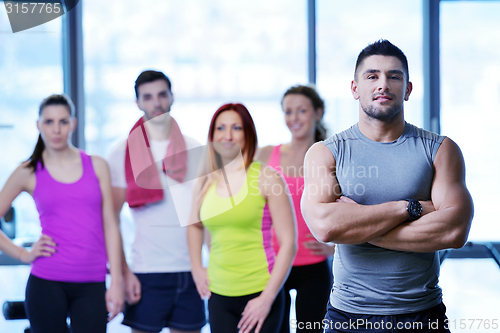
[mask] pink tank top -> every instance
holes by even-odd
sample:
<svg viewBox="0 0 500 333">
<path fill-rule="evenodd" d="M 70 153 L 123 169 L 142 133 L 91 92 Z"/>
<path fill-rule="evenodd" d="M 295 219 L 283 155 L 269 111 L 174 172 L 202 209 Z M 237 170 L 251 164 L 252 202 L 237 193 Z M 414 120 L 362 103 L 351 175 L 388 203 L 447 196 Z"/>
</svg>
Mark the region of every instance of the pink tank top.
<svg viewBox="0 0 500 333">
<path fill-rule="evenodd" d="M 280 149 L 282 145 L 279 145 L 274 147 L 268 162 L 268 165 L 278 171 L 283 177 L 289 189 L 293 202 L 297 221 L 298 239 L 298 248 L 296 256 L 293 263 L 293 266 L 303 266 L 318 263 L 326 260 L 326 256 L 320 256 L 312 255 L 309 249 L 305 248 L 303 244 L 306 241 L 314 240 L 314 238 L 306 237 L 306 235 L 311 233 L 302 216 L 300 206 L 300 202 L 304 187 L 304 177 L 291 177 L 284 174 L 280 163 L 281 155 Z M 279 244 L 273 228 L 273 245 L 277 253 L 280 245 Z"/>
<path fill-rule="evenodd" d="M 56 251 L 51 257 L 39 257 L 32 264 L 31 273 L 35 276 L 48 280 L 68 282 L 104 282 L 107 271 L 107 258 L 104 239 L 102 211 L 102 196 L 98 179 L 94 171 L 91 159 L 85 152 L 80 151 L 83 170 L 83 175 L 79 180 L 73 183 L 61 183 L 52 178 L 47 169 L 38 164 L 35 174 L 36 178 L 36 183 L 33 196 L 39 215 L 42 229 L 42 233 L 52 237 L 57 246 Z"/>
</svg>

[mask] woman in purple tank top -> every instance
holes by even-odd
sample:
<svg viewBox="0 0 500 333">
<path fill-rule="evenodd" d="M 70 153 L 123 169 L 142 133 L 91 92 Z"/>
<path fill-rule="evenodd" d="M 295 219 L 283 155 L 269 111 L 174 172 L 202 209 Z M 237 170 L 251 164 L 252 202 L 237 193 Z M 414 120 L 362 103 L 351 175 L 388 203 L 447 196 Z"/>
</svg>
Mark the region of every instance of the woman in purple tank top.
<svg viewBox="0 0 500 333">
<path fill-rule="evenodd" d="M 121 268 L 121 236 L 113 213 L 110 178 L 106 162 L 100 157 L 87 155 L 84 151 L 76 148 L 69 141 L 76 122 L 73 103 L 66 95 L 51 95 L 40 104 L 37 127 L 41 133 L 32 156 L 12 173 L 0 192 L 0 215 L 5 214 L 14 199 L 23 191 L 32 195 L 39 213 L 43 236 L 36 242 L 31 251 L 17 247 L 0 233 L 0 249 L 10 255 L 33 265 L 26 289 L 25 306 L 32 333 L 50 333 L 67 332 L 67 318 L 69 314 L 72 332 L 105 332 L 109 314 L 109 321 L 121 311 L 124 303 Z M 108 261 L 112 284 L 106 292 L 105 284 Z"/>
<path fill-rule="evenodd" d="M 294 206 L 297 220 L 298 242 L 298 250 L 289 276 L 284 286 L 286 301 L 285 314 L 280 333 L 290 332 L 290 323 L 297 329 L 297 333 L 305 331 L 310 332 L 322 332 L 320 323 L 324 317 L 331 287 L 331 270 L 327 261 L 327 257 L 333 255 L 334 247 L 315 240 L 305 222 L 300 209 L 300 202 L 304 186 L 303 164 L 305 155 L 310 146 L 316 142 L 326 139 L 326 130 L 323 125 L 322 120 L 324 112 L 324 102 L 314 88 L 308 86 L 298 85 L 288 89 L 283 96 L 282 103 L 286 124 L 292 135 L 292 142 L 276 146 L 268 146 L 260 149 L 256 158 L 266 163 L 271 167 L 276 169 L 284 178 L 290 191 Z M 291 298 L 289 293 L 292 288 L 296 290 L 295 306 L 296 322 L 290 322 L 289 318 L 291 303 Z M 279 244 L 275 236 L 273 242 L 275 248 L 279 248 Z"/>
</svg>

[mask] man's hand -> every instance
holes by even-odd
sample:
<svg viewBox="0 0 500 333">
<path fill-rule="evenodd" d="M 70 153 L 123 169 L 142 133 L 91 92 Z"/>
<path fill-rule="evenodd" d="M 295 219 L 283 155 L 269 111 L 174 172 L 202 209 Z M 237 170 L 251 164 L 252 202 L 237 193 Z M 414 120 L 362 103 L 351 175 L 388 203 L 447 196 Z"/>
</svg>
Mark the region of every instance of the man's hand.
<svg viewBox="0 0 500 333">
<path fill-rule="evenodd" d="M 357 202 L 345 196 L 342 196 L 335 201 L 338 202 L 353 204 L 358 204 Z"/>
<path fill-rule="evenodd" d="M 141 296 L 141 286 L 140 282 L 135 274 L 128 268 L 124 270 L 125 297 L 126 301 L 130 305 L 136 304 L 140 300 Z"/>
<path fill-rule="evenodd" d="M 303 246 L 308 249 L 309 249 L 311 254 L 317 256 L 330 256 L 334 254 L 335 252 L 335 245 L 333 244 L 329 245 L 331 244 L 322 243 L 317 241 L 312 234 L 306 234 L 306 238 L 310 238 L 311 240 L 303 242 Z"/>
<path fill-rule="evenodd" d="M 421 216 L 423 216 L 435 211 L 435 208 L 432 202 L 433 201 L 427 200 L 429 201 L 419 201 L 419 202 L 422 206 L 422 211 Z M 335 201 L 338 202 L 353 204 L 358 204 L 357 202 L 347 197 L 343 196 L 340 197 L 340 198 Z"/>
</svg>

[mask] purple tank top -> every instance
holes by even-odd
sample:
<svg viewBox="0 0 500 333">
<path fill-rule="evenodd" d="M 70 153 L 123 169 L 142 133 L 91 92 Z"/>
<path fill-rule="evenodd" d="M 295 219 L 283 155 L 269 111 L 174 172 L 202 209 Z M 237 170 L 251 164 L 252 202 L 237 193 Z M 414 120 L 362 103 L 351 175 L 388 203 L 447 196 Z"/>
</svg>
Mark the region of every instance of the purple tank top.
<svg viewBox="0 0 500 333">
<path fill-rule="evenodd" d="M 94 171 L 91 159 L 85 152 L 80 151 L 83 170 L 83 174 L 79 180 L 73 183 L 62 183 L 52 178 L 46 167 L 42 169 L 40 162 L 35 173 L 36 183 L 33 196 L 39 215 L 42 229 L 42 233 L 52 237 L 57 246 L 56 251 L 51 257 L 39 257 L 32 264 L 31 273 L 35 276 L 49 280 L 68 282 L 104 282 L 107 271 L 107 258 L 104 239 L 102 211 L 102 196 L 98 179 Z"/>
</svg>

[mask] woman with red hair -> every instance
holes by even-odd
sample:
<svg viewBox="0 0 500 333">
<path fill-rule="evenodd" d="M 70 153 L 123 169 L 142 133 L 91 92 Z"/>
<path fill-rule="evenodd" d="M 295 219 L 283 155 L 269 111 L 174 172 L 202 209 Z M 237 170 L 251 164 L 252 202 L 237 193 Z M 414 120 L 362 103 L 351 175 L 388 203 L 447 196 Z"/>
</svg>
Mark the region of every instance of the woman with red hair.
<svg viewBox="0 0 500 333">
<path fill-rule="evenodd" d="M 278 333 L 283 319 L 284 299 L 282 287 L 289 273 L 296 250 L 295 218 L 291 202 L 282 178 L 275 170 L 254 159 L 257 143 L 256 129 L 247 108 L 241 104 L 225 104 L 216 111 L 211 122 L 208 135 L 211 172 L 208 176 L 202 177 L 195 186 L 191 219 L 188 229 L 188 239 L 193 277 L 201 298 L 208 298 L 209 322 L 213 332 L 269 332 Z M 210 256 L 207 270 L 202 265 L 201 254 L 204 228 L 210 233 Z M 277 254 L 272 245 L 271 227 L 273 228 L 280 243 L 280 248 Z"/>
</svg>

